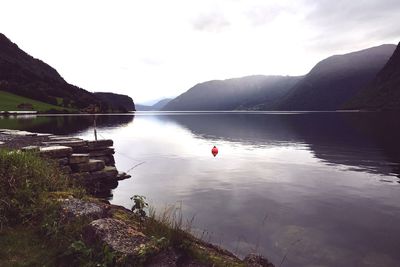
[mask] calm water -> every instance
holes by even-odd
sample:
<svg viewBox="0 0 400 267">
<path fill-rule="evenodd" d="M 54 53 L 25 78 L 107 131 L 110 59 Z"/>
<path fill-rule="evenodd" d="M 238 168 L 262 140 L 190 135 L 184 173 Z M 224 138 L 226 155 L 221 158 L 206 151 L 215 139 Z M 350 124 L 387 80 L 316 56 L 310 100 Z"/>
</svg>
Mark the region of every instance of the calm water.
<svg viewBox="0 0 400 267">
<path fill-rule="evenodd" d="M 219 244 L 241 256 L 256 251 L 266 256 L 278 266 L 285 257 L 282 266 L 400 266 L 400 125 L 399 114 L 357 113 L 280 113 L 260 114 L 254 113 L 202 114 L 147 114 L 97 117 L 100 137 L 113 139 L 115 143 L 117 167 L 125 172 L 137 164 L 145 162 L 131 171 L 133 178 L 121 182 L 113 192 L 112 203 L 131 207 L 130 196 L 136 194 L 145 195 L 151 204 L 160 210 L 169 204 L 182 205 L 184 214 L 188 219 L 195 215 L 193 226 L 195 232 L 206 240 Z M 0 119 L 0 128 L 14 128 L 92 138 L 92 118 L 88 116 L 73 116 L 67 117 L 54 116 Z M 216 158 L 211 155 L 211 149 L 215 144 L 220 149 Z"/>
</svg>

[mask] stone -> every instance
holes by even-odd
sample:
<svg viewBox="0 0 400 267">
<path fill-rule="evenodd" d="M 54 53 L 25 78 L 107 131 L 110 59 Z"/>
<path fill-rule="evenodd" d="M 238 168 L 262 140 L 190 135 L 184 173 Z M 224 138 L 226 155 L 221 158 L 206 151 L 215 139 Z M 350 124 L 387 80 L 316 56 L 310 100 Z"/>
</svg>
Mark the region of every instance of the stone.
<svg viewBox="0 0 400 267">
<path fill-rule="evenodd" d="M 107 166 L 114 166 L 115 162 L 115 160 L 113 156 L 111 155 L 107 155 L 109 156 L 103 156 L 91 157 L 92 159 L 103 160 Z"/>
<path fill-rule="evenodd" d="M 117 169 L 115 167 L 107 166 L 102 170 L 100 171 L 92 172 L 90 175 L 90 179 L 94 180 L 116 180 L 118 173 Z M 105 182 L 107 181 L 103 181 Z"/>
<path fill-rule="evenodd" d="M 83 236 L 86 243 L 91 244 L 96 244 L 100 242 L 101 244 L 106 245 L 113 250 L 113 251 L 123 255 L 123 257 L 129 260 L 133 260 L 138 257 L 141 247 L 145 246 L 151 240 L 139 231 L 131 226 L 120 220 L 109 218 L 103 218 L 92 221 L 84 230 Z"/>
<path fill-rule="evenodd" d="M 59 140 L 61 141 L 47 141 L 42 143 L 45 145 L 58 145 L 67 146 L 72 148 L 86 146 L 87 144 L 87 142 L 83 140 L 63 140 L 65 141 Z"/>
<path fill-rule="evenodd" d="M 21 151 L 28 152 L 38 152 L 40 151 L 40 147 L 38 146 L 25 146 L 27 147 L 23 147 L 22 146 Z"/>
<path fill-rule="evenodd" d="M 275 266 L 266 259 L 260 255 L 259 255 L 252 253 L 245 257 L 244 262 L 248 267 L 273 267 Z"/>
<path fill-rule="evenodd" d="M 116 178 L 118 180 L 122 180 L 131 178 L 131 175 L 128 174 L 124 172 L 119 172 Z"/>
<path fill-rule="evenodd" d="M 4 145 L 5 143 L 1 141 L 0 140 L 0 145 Z"/>
<path fill-rule="evenodd" d="M 98 160 L 90 159 L 87 163 L 73 164 L 71 164 L 71 167 L 74 172 L 92 172 L 99 171 L 103 169 L 104 169 L 105 165 L 104 161 L 100 160 Z"/>
<path fill-rule="evenodd" d="M 36 133 L 35 132 L 36 136 L 41 137 L 49 137 L 54 136 L 52 134 L 44 133 Z"/>
<path fill-rule="evenodd" d="M 58 162 L 60 166 L 63 166 L 68 165 L 69 161 L 70 160 L 66 157 L 64 158 L 62 158 L 58 159 Z"/>
<path fill-rule="evenodd" d="M 63 146 L 49 146 L 47 147 L 41 147 L 40 150 L 40 155 L 43 156 L 53 158 L 61 158 L 68 157 L 72 154 L 72 150 L 73 151 L 71 147 Z"/>
<path fill-rule="evenodd" d="M 36 135 L 38 134 L 25 131 L 13 130 L 7 130 L 9 131 L 4 131 L 3 134 L 11 135 L 26 136 L 38 136 Z"/>
<path fill-rule="evenodd" d="M 100 150 L 93 150 L 89 152 L 90 156 L 90 157 L 94 157 L 110 155 L 114 154 L 115 152 L 114 148 L 110 147 L 106 147 L 108 148 L 104 148 Z"/>
<path fill-rule="evenodd" d="M 49 139 L 53 141 L 82 141 L 82 139 L 74 137 L 66 136 L 49 136 Z"/>
<path fill-rule="evenodd" d="M 113 146 L 113 140 L 109 139 L 103 139 L 105 140 L 89 141 L 88 140 L 88 144 L 89 150 L 96 150 Z"/>
<path fill-rule="evenodd" d="M 74 153 L 73 155 L 72 153 L 69 159 L 69 163 L 71 164 L 88 163 L 89 161 L 89 154 L 78 154 Z"/>
<path fill-rule="evenodd" d="M 74 147 L 73 149 L 74 153 L 88 153 L 89 151 L 89 149 L 87 145 L 79 147 Z"/>
<path fill-rule="evenodd" d="M 103 218 L 108 216 L 109 206 L 105 204 L 86 201 L 74 198 L 70 198 L 68 199 L 63 199 L 61 204 L 62 212 L 67 218 L 71 218 L 86 217 L 94 220 L 97 219 Z"/>
</svg>

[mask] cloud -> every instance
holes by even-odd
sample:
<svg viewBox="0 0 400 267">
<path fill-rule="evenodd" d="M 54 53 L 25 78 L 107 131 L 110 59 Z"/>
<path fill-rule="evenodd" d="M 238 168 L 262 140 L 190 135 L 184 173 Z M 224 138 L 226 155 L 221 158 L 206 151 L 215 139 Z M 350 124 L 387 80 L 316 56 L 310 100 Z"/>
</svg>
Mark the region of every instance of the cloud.
<svg viewBox="0 0 400 267">
<path fill-rule="evenodd" d="M 385 0 L 375 1 L 371 0 L 361 1 L 352 1 L 338 0 L 334 1 L 326 0 L 322 0 L 317 2 L 309 0 L 304 3 L 310 6 L 312 10 L 305 16 L 305 21 L 313 30 L 315 34 L 310 40 L 314 45 L 326 49 L 332 49 L 341 44 L 348 47 L 356 42 L 364 43 L 379 42 L 400 38 L 399 21 L 400 5 L 398 0 Z"/>
<path fill-rule="evenodd" d="M 268 24 L 272 22 L 281 15 L 287 13 L 292 14 L 296 12 L 296 7 L 293 5 L 288 5 L 282 2 L 273 5 L 269 4 L 260 4 L 249 7 L 244 13 L 246 17 L 251 23 L 254 26 L 262 26 Z"/>
<path fill-rule="evenodd" d="M 223 30 L 231 25 L 229 21 L 224 17 L 224 15 L 217 12 L 211 12 L 213 13 L 204 14 L 197 17 L 192 23 L 193 28 L 198 31 L 217 32 L 219 32 Z"/>
</svg>

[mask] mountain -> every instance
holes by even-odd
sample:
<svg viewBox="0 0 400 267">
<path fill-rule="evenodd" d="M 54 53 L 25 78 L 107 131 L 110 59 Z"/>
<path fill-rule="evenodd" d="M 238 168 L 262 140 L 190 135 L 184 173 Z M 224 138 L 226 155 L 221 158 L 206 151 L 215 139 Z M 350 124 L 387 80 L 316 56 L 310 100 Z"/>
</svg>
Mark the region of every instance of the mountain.
<svg viewBox="0 0 400 267">
<path fill-rule="evenodd" d="M 396 46 L 389 44 L 382 45 L 363 50 L 342 55 L 335 55 L 321 61 L 294 87 L 276 108 L 280 110 L 336 110 L 341 108 L 344 104 L 352 98 L 367 84 L 372 81 L 376 74 L 381 70 L 395 50 Z"/>
<path fill-rule="evenodd" d="M 242 110 L 252 109 L 263 110 L 268 109 L 275 105 L 277 101 L 287 93 L 302 77 L 278 76 L 270 76 L 256 75 L 224 80 L 213 80 L 198 84 L 191 88 L 187 91 L 169 102 L 162 110 L 168 110 L 172 111 L 177 110 Z"/>
<path fill-rule="evenodd" d="M 55 69 L 42 61 L 31 56 L 22 50 L 15 44 L 10 41 L 6 36 L 0 33 L 0 91 L 7 91 L 14 94 L 54 105 L 62 106 L 66 108 L 83 109 L 89 110 L 96 106 L 100 108 L 100 111 L 109 111 L 112 104 L 81 88 L 67 83 Z"/>
<path fill-rule="evenodd" d="M 131 97 L 124 95 L 112 93 L 107 92 L 107 93 L 100 92 L 96 92 L 95 95 L 96 96 L 102 100 L 109 103 L 109 107 L 110 106 L 112 110 L 118 110 L 127 112 L 130 111 L 135 111 L 135 105 Z"/>
<path fill-rule="evenodd" d="M 400 42 L 395 51 L 389 60 L 383 68 L 369 85 L 346 104 L 344 108 L 353 109 L 387 110 L 400 110 Z"/>
<path fill-rule="evenodd" d="M 160 110 L 172 100 L 171 98 L 167 98 L 163 99 L 150 106 L 149 105 L 145 105 L 137 104 L 136 106 L 138 111 L 158 111 Z"/>
<path fill-rule="evenodd" d="M 172 99 L 170 98 L 166 98 L 164 99 L 163 99 L 159 101 L 153 105 L 152 104 L 152 109 L 155 110 L 160 110 L 168 104 Z"/>
</svg>

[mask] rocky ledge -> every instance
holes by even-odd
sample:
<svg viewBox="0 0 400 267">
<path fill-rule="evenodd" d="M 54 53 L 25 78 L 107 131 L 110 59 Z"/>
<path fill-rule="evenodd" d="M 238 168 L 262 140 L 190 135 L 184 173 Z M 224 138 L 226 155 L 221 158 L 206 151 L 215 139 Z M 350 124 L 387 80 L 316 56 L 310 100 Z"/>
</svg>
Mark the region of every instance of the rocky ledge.
<svg viewBox="0 0 400 267">
<path fill-rule="evenodd" d="M 85 219 L 86 225 L 84 226 L 82 235 L 86 244 L 89 246 L 101 245 L 102 247 L 106 246 L 117 256 L 115 264 L 123 266 L 163 266 L 167 267 L 182 266 L 202 267 L 211 266 L 235 266 L 258 267 L 273 267 L 274 265 L 260 255 L 250 254 L 245 259 L 241 260 L 231 253 L 225 250 L 197 239 L 191 235 L 187 235 L 186 240 L 181 242 L 186 244 L 180 247 L 168 245 L 154 238 L 154 236 L 150 237 L 143 233 L 143 222 L 140 223 L 132 212 L 122 207 L 92 200 L 83 200 L 72 198 L 61 199 L 62 215 L 65 220 Z"/>
<path fill-rule="evenodd" d="M 118 184 L 119 180 L 130 178 L 130 175 L 123 172 L 119 172 L 115 167 L 113 140 L 84 140 L 80 138 L 40 133 L 35 133 L 24 131 L 4 129 L 0 129 L 0 148 L 4 147 L 37 153 L 42 157 L 49 158 L 55 160 L 60 167 L 61 171 L 75 179 L 85 186 L 89 193 L 99 196 L 108 196 L 111 189 L 115 188 Z"/>
</svg>

